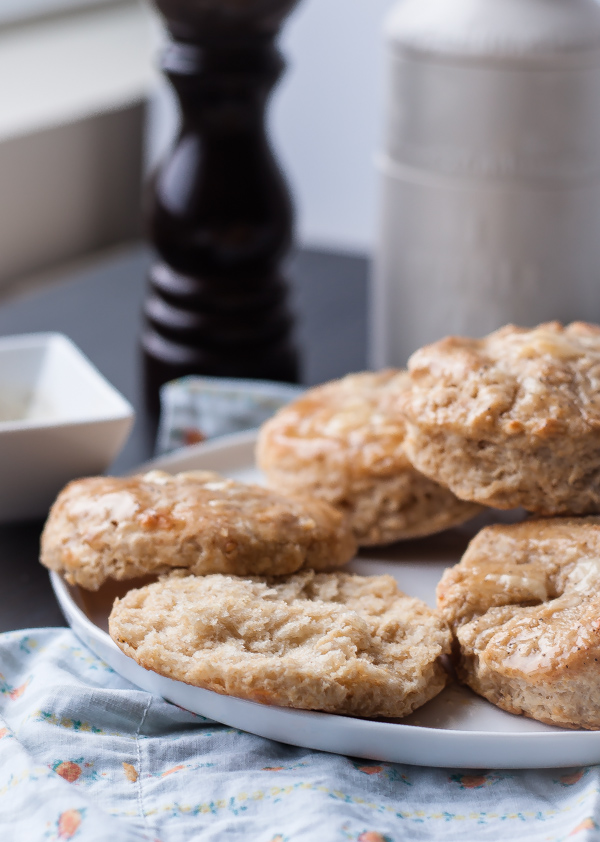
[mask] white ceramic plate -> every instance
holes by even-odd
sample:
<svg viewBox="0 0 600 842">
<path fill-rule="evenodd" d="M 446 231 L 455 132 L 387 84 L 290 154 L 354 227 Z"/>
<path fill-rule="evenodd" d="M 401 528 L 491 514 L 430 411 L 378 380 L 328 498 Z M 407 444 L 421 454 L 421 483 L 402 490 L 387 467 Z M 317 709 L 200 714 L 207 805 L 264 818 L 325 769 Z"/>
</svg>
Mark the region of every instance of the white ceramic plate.
<svg viewBox="0 0 600 842">
<path fill-rule="evenodd" d="M 293 745 L 371 759 L 411 764 L 463 768 L 535 768 L 585 765 L 600 763 L 600 732 L 564 730 L 505 713 L 462 687 L 451 685 L 436 698 L 401 722 L 365 720 L 323 713 L 267 706 L 193 687 L 146 670 L 124 655 L 107 635 L 107 618 L 118 586 L 107 587 L 94 595 L 67 585 L 59 575 L 51 573 L 53 588 L 67 620 L 77 635 L 118 673 L 138 686 L 163 697 L 187 709 L 227 725 Z M 391 573 L 404 591 L 434 605 L 434 589 L 444 568 L 456 562 L 478 525 L 449 531 L 434 537 L 364 552 L 349 567 L 362 574 Z M 243 433 L 183 450 L 145 465 L 175 472 L 192 469 L 214 470 L 243 481 L 261 481 L 254 465 L 255 433 Z"/>
</svg>

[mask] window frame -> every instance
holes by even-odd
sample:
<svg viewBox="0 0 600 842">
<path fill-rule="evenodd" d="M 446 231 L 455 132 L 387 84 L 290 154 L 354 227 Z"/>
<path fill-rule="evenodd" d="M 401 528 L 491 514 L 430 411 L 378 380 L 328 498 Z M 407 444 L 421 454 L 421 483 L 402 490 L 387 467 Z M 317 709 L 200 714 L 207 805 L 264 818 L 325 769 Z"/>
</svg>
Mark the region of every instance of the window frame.
<svg viewBox="0 0 600 842">
<path fill-rule="evenodd" d="M 3 0 L 0 4 L 0 29 L 16 26 L 49 17 L 72 13 L 76 13 L 101 6 L 115 5 L 125 0 Z"/>
</svg>

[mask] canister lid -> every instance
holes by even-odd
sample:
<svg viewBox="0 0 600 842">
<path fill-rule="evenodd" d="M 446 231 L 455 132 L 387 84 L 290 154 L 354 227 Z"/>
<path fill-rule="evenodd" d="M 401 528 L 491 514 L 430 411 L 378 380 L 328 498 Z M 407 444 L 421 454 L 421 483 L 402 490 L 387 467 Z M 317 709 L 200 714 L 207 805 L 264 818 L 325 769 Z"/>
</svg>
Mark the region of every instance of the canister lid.
<svg viewBox="0 0 600 842">
<path fill-rule="evenodd" d="M 492 61 L 513 59 L 522 62 L 550 60 L 566 64 L 600 60 L 600 4 L 595 0 L 403 0 L 393 8 L 386 21 L 386 36 L 394 46 L 431 54 L 443 54 L 450 58 Z"/>
<path fill-rule="evenodd" d="M 535 67 L 531 68 L 500 64 L 492 66 L 434 59 L 430 56 L 400 50 L 388 57 L 388 82 L 386 86 L 386 124 L 382 150 L 389 159 L 400 165 L 434 173 L 490 179 L 524 179 L 534 182 L 572 183 L 600 177 L 600 63 L 576 68 Z"/>
</svg>

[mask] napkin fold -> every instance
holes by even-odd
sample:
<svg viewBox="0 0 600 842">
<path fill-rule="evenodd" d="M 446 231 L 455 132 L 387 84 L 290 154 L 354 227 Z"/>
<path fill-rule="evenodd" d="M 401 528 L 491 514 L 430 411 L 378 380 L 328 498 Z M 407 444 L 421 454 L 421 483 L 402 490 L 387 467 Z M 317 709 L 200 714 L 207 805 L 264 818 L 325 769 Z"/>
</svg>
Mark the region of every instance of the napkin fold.
<svg viewBox="0 0 600 842">
<path fill-rule="evenodd" d="M 156 447 L 157 456 L 175 449 L 223 435 L 257 428 L 282 406 L 296 398 L 305 390 L 301 387 L 268 381 L 233 379 L 199 376 L 188 376 L 169 382 L 162 387 L 160 393 L 161 412 Z"/>
<path fill-rule="evenodd" d="M 535 771 L 475 771 L 422 768 L 344 757 L 283 745 L 211 722 L 134 687 L 83 646 L 69 629 L 41 629 L 0 634 L 0 838 L 5 842 L 76 840 L 82 842 L 174 842 L 238 840 L 257 842 L 400 842 L 404 840 L 462 842 L 597 842 L 600 838 L 599 767 Z"/>
</svg>

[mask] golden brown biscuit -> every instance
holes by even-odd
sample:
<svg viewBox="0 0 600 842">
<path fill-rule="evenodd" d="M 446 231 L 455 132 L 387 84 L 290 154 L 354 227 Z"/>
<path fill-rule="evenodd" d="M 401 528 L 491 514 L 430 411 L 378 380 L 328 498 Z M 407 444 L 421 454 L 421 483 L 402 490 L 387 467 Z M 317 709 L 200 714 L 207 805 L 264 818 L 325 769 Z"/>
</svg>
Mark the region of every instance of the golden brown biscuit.
<svg viewBox="0 0 600 842">
<path fill-rule="evenodd" d="M 460 658 L 457 668 L 458 676 L 475 691 L 505 710 L 537 719 L 545 723 L 573 728 L 600 729 L 600 517 L 537 519 L 513 525 L 496 525 L 485 528 L 473 539 L 460 563 L 446 572 L 438 586 L 438 609 L 453 628 L 460 648 Z"/>
<path fill-rule="evenodd" d="M 120 648 L 141 665 L 168 677 L 221 693 L 268 704 L 365 716 L 404 717 L 437 694 L 446 684 L 446 675 L 439 658 L 450 649 L 450 634 L 446 625 L 421 601 L 402 594 L 391 576 L 362 577 L 338 572 L 317 574 L 308 571 L 283 579 L 246 579 L 216 575 L 200 577 L 173 575 L 151 585 L 130 592 L 115 604 L 109 620 L 110 635 Z"/>
<path fill-rule="evenodd" d="M 312 389 L 300 398 L 282 409 L 261 428 L 257 448 L 257 463 L 266 474 L 269 485 L 283 493 L 305 493 L 323 499 L 347 513 L 359 545 L 372 545 L 431 534 L 463 522 L 478 513 L 479 507 L 459 501 L 451 492 L 416 471 L 404 453 L 405 425 L 399 413 L 388 409 L 388 401 L 408 386 L 408 376 L 405 372 L 387 371 L 354 374 Z"/>
<path fill-rule="evenodd" d="M 504 509 L 520 507 L 543 514 L 582 514 L 600 511 L 600 327 L 576 322 L 564 328 L 555 321 L 531 330 L 507 326 L 480 340 L 451 337 L 417 351 L 408 362 L 412 386 L 396 403 L 407 419 L 406 453 L 417 469 L 451 489 L 460 498 Z"/>
<path fill-rule="evenodd" d="M 226 479 L 211 472 L 195 471 L 173 476 L 160 470 L 143 475 L 123 478 L 95 477 L 72 482 L 61 492 L 51 510 L 41 540 L 41 561 L 46 567 L 63 573 L 68 581 L 96 591 L 107 578 L 121 580 L 182 567 L 196 574 L 215 573 L 284 575 L 305 567 L 327 569 L 343 565 L 353 556 L 356 546 L 349 529 L 340 513 L 322 501 L 287 498 L 263 488 Z"/>
</svg>

